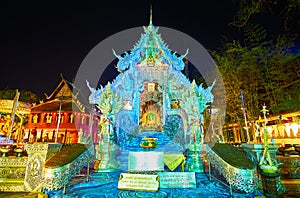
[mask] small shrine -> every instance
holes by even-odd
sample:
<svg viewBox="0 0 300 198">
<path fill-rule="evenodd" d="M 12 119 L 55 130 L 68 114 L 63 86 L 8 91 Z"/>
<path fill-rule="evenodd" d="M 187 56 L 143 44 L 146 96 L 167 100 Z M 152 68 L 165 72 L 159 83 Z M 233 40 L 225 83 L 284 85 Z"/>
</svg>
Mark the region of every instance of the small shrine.
<svg viewBox="0 0 300 198">
<path fill-rule="evenodd" d="M 24 118 L 26 117 L 30 114 L 30 110 L 32 106 L 30 103 L 19 101 L 19 94 L 21 94 L 17 91 L 16 95 L 14 99 L 15 100 L 9 100 L 1 99 L 0 102 L 0 145 L 11 144 L 15 141 L 16 142 L 20 141 L 23 137 L 24 127 L 23 128 Z"/>
<path fill-rule="evenodd" d="M 206 107 L 213 102 L 214 97 L 211 92 L 215 82 L 211 86 L 204 88 L 203 84 L 197 85 L 193 79 L 192 83 L 182 72 L 185 67 L 185 58 L 188 53 L 188 48 L 185 54 L 181 55 L 169 49 L 158 32 L 158 28 L 153 25 L 151 15 L 149 25 L 144 28 L 144 32 L 134 47 L 123 55 L 118 55 L 113 49 L 113 54 L 117 57 L 118 61 L 116 67 L 120 73 L 113 81 L 104 86 L 100 85 L 97 89 L 90 86 L 87 79 L 87 85 L 91 92 L 89 98 L 90 104 L 94 104 L 98 106 L 102 114 L 99 124 L 99 143 L 100 155 L 99 159 L 112 159 L 114 154 L 112 153 L 116 146 L 121 148 L 121 150 L 142 151 L 146 148 L 152 148 L 152 151 L 165 151 L 170 153 L 174 152 L 184 153 L 188 148 L 196 153 L 200 149 L 205 135 L 203 129 L 204 118 L 203 113 Z M 171 142 L 177 145 L 178 149 L 163 147 Z M 99 166 L 118 168 L 116 160 L 112 165 L 104 164 Z M 143 140 L 156 140 L 150 143 Z"/>
</svg>

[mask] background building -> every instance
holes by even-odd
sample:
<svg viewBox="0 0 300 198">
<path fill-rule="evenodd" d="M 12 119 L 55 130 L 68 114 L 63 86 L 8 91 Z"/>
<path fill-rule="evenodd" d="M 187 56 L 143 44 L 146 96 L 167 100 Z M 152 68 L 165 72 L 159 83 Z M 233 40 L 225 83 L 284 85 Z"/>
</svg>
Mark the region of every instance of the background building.
<svg viewBox="0 0 300 198">
<path fill-rule="evenodd" d="M 55 89 L 49 96 L 45 94 L 46 96 L 46 101 L 32 107 L 25 133 L 25 138 L 28 138 L 29 141 L 55 141 L 63 143 L 78 143 L 78 136 L 87 137 L 91 130 L 92 132 L 92 137 L 97 139 L 97 117 L 94 117 L 94 113 L 92 112 L 94 109 L 82 104 L 78 98 L 79 92 L 75 95 L 72 91 L 72 86 L 69 85 L 66 80 L 62 76 L 62 79 L 58 86 Z M 34 140 L 30 139 L 31 134 L 34 136 L 36 136 Z M 92 130 L 90 129 L 92 125 Z M 58 132 L 56 135 L 56 130 Z M 93 117 L 93 120 L 90 118 Z"/>
</svg>

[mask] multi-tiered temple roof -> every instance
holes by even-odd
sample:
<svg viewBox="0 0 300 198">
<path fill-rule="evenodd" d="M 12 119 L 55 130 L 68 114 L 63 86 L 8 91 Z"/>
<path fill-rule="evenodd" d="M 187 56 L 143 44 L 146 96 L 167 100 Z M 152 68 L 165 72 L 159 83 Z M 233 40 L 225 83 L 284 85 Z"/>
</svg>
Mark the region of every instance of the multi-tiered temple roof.
<svg viewBox="0 0 300 198">
<path fill-rule="evenodd" d="M 148 27 L 144 27 L 144 34 L 142 34 L 139 40 L 130 51 L 130 53 L 125 52 L 125 57 L 116 54 L 114 50 L 113 51 L 114 54 L 119 60 L 117 67 L 119 71 L 123 71 L 138 64 L 145 63 L 149 65 L 155 66 L 155 64 L 165 65 L 165 64 L 178 71 L 180 71 L 184 69 L 185 64 L 183 59 L 187 55 L 188 51 L 183 55 L 179 56 L 174 52 L 169 49 L 167 44 L 162 39 L 160 34 L 158 34 L 158 27 L 154 27 L 150 18 L 150 23 Z"/>
</svg>

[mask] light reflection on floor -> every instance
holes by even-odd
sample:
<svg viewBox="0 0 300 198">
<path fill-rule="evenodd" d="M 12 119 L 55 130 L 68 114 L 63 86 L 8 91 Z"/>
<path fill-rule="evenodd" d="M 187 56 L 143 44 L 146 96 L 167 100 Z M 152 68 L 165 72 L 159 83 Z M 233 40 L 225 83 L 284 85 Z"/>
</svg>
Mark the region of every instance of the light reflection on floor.
<svg viewBox="0 0 300 198">
<path fill-rule="evenodd" d="M 110 198 L 117 198 L 115 197 L 124 198 L 133 197 L 148 198 L 176 198 L 180 197 L 185 198 L 185 197 L 190 198 L 199 197 L 212 198 L 216 197 L 219 198 L 226 197 L 230 197 L 229 188 L 225 186 L 221 183 L 215 180 L 209 181 L 206 174 L 202 173 L 196 173 L 196 178 L 197 188 L 192 188 L 165 189 L 160 189 L 156 192 L 131 191 L 127 190 L 118 190 L 117 188 L 119 176 L 121 172 L 117 172 L 107 173 L 101 172 L 103 173 L 93 173 L 89 181 L 86 181 L 86 176 L 77 177 L 72 180 L 67 187 L 66 194 L 63 195 L 63 191 L 61 190 L 49 193 L 48 194 L 50 198 L 72 198 L 76 197 L 85 198 L 97 198 L 101 197 Z M 255 196 L 255 193 L 249 194 L 245 194 L 233 192 L 233 197 L 238 198 L 251 198 Z"/>
</svg>

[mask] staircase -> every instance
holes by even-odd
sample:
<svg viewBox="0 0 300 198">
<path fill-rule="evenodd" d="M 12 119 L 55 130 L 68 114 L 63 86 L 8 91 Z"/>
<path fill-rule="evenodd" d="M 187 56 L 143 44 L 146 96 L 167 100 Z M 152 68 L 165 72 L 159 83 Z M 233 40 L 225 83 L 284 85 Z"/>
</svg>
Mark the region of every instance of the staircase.
<svg viewBox="0 0 300 198">
<path fill-rule="evenodd" d="M 148 151 L 162 152 L 171 153 L 180 153 L 184 152 L 180 145 L 172 140 L 162 132 L 139 132 L 137 136 L 132 138 L 131 140 L 127 141 L 127 144 L 121 148 L 120 149 L 120 154 L 117 158 L 117 159 L 120 163 L 120 170 L 127 171 L 128 169 L 128 158 L 129 152 Z M 146 149 L 140 147 L 140 143 L 142 142 L 142 138 L 145 138 L 143 137 L 153 138 L 157 138 L 158 145 L 156 148 Z"/>
</svg>

